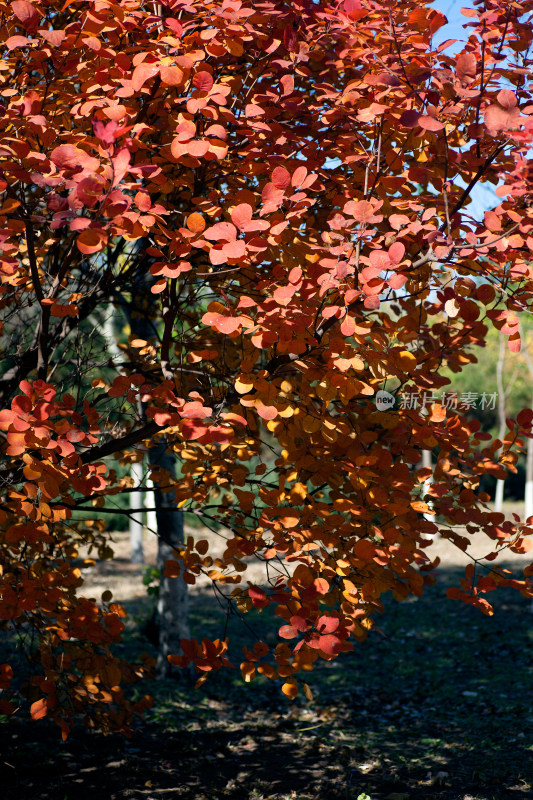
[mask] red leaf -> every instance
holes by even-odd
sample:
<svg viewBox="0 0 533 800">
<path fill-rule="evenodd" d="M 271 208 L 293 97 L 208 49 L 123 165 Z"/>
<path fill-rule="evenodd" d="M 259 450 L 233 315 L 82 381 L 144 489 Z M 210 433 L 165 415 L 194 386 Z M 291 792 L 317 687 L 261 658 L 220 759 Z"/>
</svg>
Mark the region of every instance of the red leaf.
<svg viewBox="0 0 533 800">
<path fill-rule="evenodd" d="M 370 222 L 374 214 L 373 206 L 369 201 L 364 200 L 360 201 L 347 203 L 344 208 L 345 212 L 351 214 L 355 220 L 362 223 L 366 223 Z"/>
<path fill-rule="evenodd" d="M 186 419 L 181 422 L 180 427 L 181 432 L 184 438 L 189 441 L 196 440 L 208 433 L 208 427 L 195 420 Z"/>
<path fill-rule="evenodd" d="M 206 230 L 204 234 L 204 238 L 210 241 L 232 241 L 236 239 L 237 235 L 237 228 L 231 223 L 225 221 L 217 223 Z"/>
<path fill-rule="evenodd" d="M 446 594 L 449 599 L 456 600 L 463 600 L 469 597 L 457 587 L 450 587 L 446 590 Z"/>
<path fill-rule="evenodd" d="M 106 124 L 105 124 L 100 120 L 95 120 L 93 123 L 93 130 L 98 139 L 105 145 L 112 145 L 115 140 L 118 128 L 119 127 L 117 122 L 113 120 Z"/>
<path fill-rule="evenodd" d="M 290 285 L 280 287 L 276 288 L 273 293 L 273 298 L 281 305 L 286 306 L 291 300 L 295 293 L 295 287 Z"/>
<path fill-rule="evenodd" d="M 131 77 L 132 87 L 135 92 L 139 92 L 146 81 L 153 77 L 160 71 L 156 64 L 148 64 L 144 62 L 135 67 Z"/>
<path fill-rule="evenodd" d="M 183 28 L 179 21 L 171 17 L 167 17 L 165 21 L 166 26 L 176 33 L 177 36 L 181 38 L 183 32 Z"/>
<path fill-rule="evenodd" d="M 294 188 L 298 188 L 302 185 L 305 180 L 307 176 L 308 172 L 307 168 L 303 166 L 297 168 L 294 172 L 292 176 L 291 183 Z"/>
<path fill-rule="evenodd" d="M 393 265 L 397 265 L 401 263 L 405 254 L 405 246 L 400 242 L 394 242 L 390 247 L 388 251 L 388 255 L 390 260 Z"/>
<path fill-rule="evenodd" d="M 521 348 L 521 338 L 519 333 L 510 336 L 508 343 L 508 347 L 511 352 L 516 353 L 520 352 Z"/>
<path fill-rule="evenodd" d="M 208 127 L 205 131 L 205 136 L 210 137 L 214 137 L 221 140 L 226 141 L 228 135 L 226 130 L 223 126 L 218 124 L 215 124 Z"/>
<path fill-rule="evenodd" d="M 195 87 L 202 92 L 209 92 L 212 88 L 214 84 L 213 77 L 208 71 L 202 71 L 195 74 L 192 82 Z"/>
<path fill-rule="evenodd" d="M 508 111 L 511 112 L 517 105 L 517 99 L 515 95 L 511 90 L 507 89 L 503 89 L 498 93 L 497 98 L 499 104 Z"/>
<path fill-rule="evenodd" d="M 431 116 L 427 115 L 423 115 L 418 118 L 418 123 L 423 129 L 435 132 L 442 130 L 446 125 L 435 118 Z"/>
<path fill-rule="evenodd" d="M 284 197 L 284 190 L 275 186 L 274 182 L 269 182 L 264 186 L 262 193 L 262 201 L 268 208 L 277 209 L 282 204 Z"/>
<path fill-rule="evenodd" d="M 407 279 L 407 275 L 397 274 L 392 274 L 387 280 L 388 285 L 395 290 L 399 289 L 406 283 Z"/>
<path fill-rule="evenodd" d="M 316 621 L 316 628 L 320 633 L 324 634 L 328 634 L 332 633 L 338 629 L 340 622 L 339 618 L 325 615 L 323 615 Z"/>
<path fill-rule="evenodd" d="M 261 116 L 265 113 L 264 109 L 256 104 L 250 103 L 245 106 L 245 117 L 247 118 Z"/>
<path fill-rule="evenodd" d="M 353 552 L 358 558 L 369 559 L 373 558 L 375 554 L 375 545 L 367 539 L 359 539 L 353 547 Z"/>
<path fill-rule="evenodd" d="M 410 218 L 403 214 L 392 214 L 389 218 L 389 223 L 394 230 L 399 230 L 403 226 L 410 224 Z"/>
<path fill-rule="evenodd" d="M 297 631 L 304 632 L 308 629 L 308 625 L 304 618 L 300 616 L 296 615 L 290 618 L 290 623 Z"/>
<path fill-rule="evenodd" d="M 49 159 L 60 169 L 75 169 L 82 166 L 85 169 L 96 170 L 100 165 L 100 161 L 88 155 L 85 151 L 70 144 L 63 144 L 53 149 Z"/>
<path fill-rule="evenodd" d="M 284 33 L 284 45 L 288 52 L 294 52 L 296 48 L 296 42 L 297 40 L 296 33 L 291 24 L 285 26 Z"/>
<path fill-rule="evenodd" d="M 63 30 L 46 30 L 42 29 L 37 32 L 49 43 L 55 47 L 59 47 L 65 38 L 67 33 Z"/>
<path fill-rule="evenodd" d="M 113 182 L 113 187 L 118 185 L 128 170 L 130 163 L 131 155 L 129 150 L 124 146 L 112 159 L 113 173 L 114 171 Z"/>
<path fill-rule="evenodd" d="M 490 134 L 494 135 L 500 131 L 518 127 L 520 116 L 520 112 L 516 104 L 516 98 L 513 93 L 508 90 L 502 90 L 498 95 L 498 100 L 502 99 L 504 104 L 489 106 L 485 113 L 485 124 Z"/>
<path fill-rule="evenodd" d="M 517 414 L 517 420 L 518 424 L 522 427 L 528 428 L 532 426 L 533 420 L 533 409 L 524 409 Z"/>
<path fill-rule="evenodd" d="M 472 83 L 476 76 L 477 66 L 476 57 L 471 53 L 462 53 L 457 56 L 456 63 L 456 70 L 458 79 L 462 82 L 467 83 Z"/>
<path fill-rule="evenodd" d="M 327 580 L 323 578 L 316 578 L 313 583 L 316 590 L 318 594 L 324 595 L 329 592 L 329 584 Z"/>
<path fill-rule="evenodd" d="M 186 146 L 187 150 L 190 155 L 196 158 L 203 158 L 209 150 L 209 142 L 204 140 L 190 140 Z"/>
<path fill-rule="evenodd" d="M 485 224 L 488 230 L 492 232 L 497 232 L 502 230 L 501 219 L 493 210 L 489 210 L 485 212 L 484 219 Z"/>
<path fill-rule="evenodd" d="M 275 419 L 278 415 L 278 410 L 275 406 L 267 405 L 259 401 L 256 405 L 256 409 L 259 416 L 263 419 L 268 421 Z"/>
<path fill-rule="evenodd" d="M 288 639 L 292 639 L 298 636 L 298 630 L 294 627 L 290 625 L 285 625 L 280 628 L 278 633 L 281 638 Z"/>
<path fill-rule="evenodd" d="M 250 597 L 255 608 L 263 608 L 269 605 L 269 601 L 265 591 L 259 587 L 255 586 L 250 586 L 248 590 L 249 597 Z"/>
<path fill-rule="evenodd" d="M 224 245 L 223 250 L 224 256 L 228 259 L 238 259 L 244 257 L 246 254 L 246 245 L 244 240 L 240 239 Z"/>
<path fill-rule="evenodd" d="M 32 40 L 25 37 L 21 35 L 16 35 L 8 38 L 5 42 L 6 50 L 10 51 L 18 47 L 24 47 L 30 45 Z"/>
<path fill-rule="evenodd" d="M 374 267 L 379 268 L 380 271 L 386 269 L 390 266 L 390 259 L 388 253 L 382 250 L 372 250 L 369 256 L 369 260 Z"/>
<path fill-rule="evenodd" d="M 251 221 L 253 210 L 251 206 L 247 203 L 243 203 L 234 207 L 231 212 L 231 218 L 234 224 L 241 230 L 245 230 Z"/>
<path fill-rule="evenodd" d="M 212 265 L 216 266 L 227 262 L 227 257 L 224 251 L 224 246 L 214 246 L 209 252 L 209 258 Z"/>
<path fill-rule="evenodd" d="M 278 166 L 273 170 L 272 175 L 272 182 L 274 186 L 278 189 L 284 190 L 291 182 L 291 176 L 287 169 L 281 166 Z"/>
<path fill-rule="evenodd" d="M 362 7 L 360 0 L 344 0 L 343 5 L 344 11 L 351 20 L 356 21 L 367 15 L 368 11 Z"/>
<path fill-rule="evenodd" d="M 294 79 L 292 75 L 285 75 L 281 78 L 280 82 L 282 89 L 282 96 L 286 96 L 292 94 L 294 90 Z"/>
<path fill-rule="evenodd" d="M 11 3 L 11 7 L 15 15 L 19 20 L 27 31 L 32 33 L 36 31 L 38 26 L 40 17 L 38 12 L 33 5 L 25 0 L 15 0 Z"/>
<path fill-rule="evenodd" d="M 222 333 L 227 334 L 231 334 L 239 328 L 241 324 L 240 319 L 236 317 L 224 316 L 220 315 L 215 327 Z"/>
<path fill-rule="evenodd" d="M 318 648 L 329 656 L 333 656 L 338 654 L 342 643 L 340 639 L 336 636 L 332 634 L 326 634 L 328 635 L 320 636 L 318 643 Z"/>
<path fill-rule="evenodd" d="M 366 267 L 360 272 L 360 277 L 362 282 L 367 283 L 378 276 L 382 272 L 382 268 L 379 264 Z"/>
<path fill-rule="evenodd" d="M 431 406 L 430 421 L 440 423 L 446 419 L 446 408 L 439 403 L 432 403 Z"/>
<path fill-rule="evenodd" d="M 160 70 L 161 80 L 164 85 L 173 86 L 182 86 L 185 81 L 185 73 L 178 66 L 172 65 L 163 67 Z"/>
<path fill-rule="evenodd" d="M 420 115 L 418 111 L 414 110 L 408 110 L 403 112 L 401 116 L 399 121 L 401 125 L 405 127 L 412 128 L 416 127 L 419 123 Z"/>
</svg>

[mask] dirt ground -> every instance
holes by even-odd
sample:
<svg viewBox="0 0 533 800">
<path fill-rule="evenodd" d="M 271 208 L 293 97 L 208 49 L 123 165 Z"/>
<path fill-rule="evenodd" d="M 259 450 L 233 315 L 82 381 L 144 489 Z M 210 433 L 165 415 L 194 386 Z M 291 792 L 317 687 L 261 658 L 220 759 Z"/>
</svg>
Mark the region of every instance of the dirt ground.
<svg viewBox="0 0 533 800">
<path fill-rule="evenodd" d="M 85 586 L 83 591 L 97 597 L 107 589 L 112 590 L 115 602 L 127 602 L 146 595 L 146 587 L 143 580 L 147 567 L 155 566 L 157 553 L 157 539 L 155 535 L 145 530 L 143 536 L 143 544 L 145 559 L 145 565 L 135 565 L 130 563 L 130 553 L 129 536 L 127 532 L 119 532 L 112 535 L 115 558 L 108 562 L 100 562 L 94 567 L 84 571 Z M 473 558 L 482 559 L 494 550 L 494 542 L 485 536 L 477 536 L 465 554 L 448 540 L 437 535 L 429 548 L 425 551 L 431 559 L 440 558 L 439 568 L 449 569 L 464 568 Z M 519 572 L 533 560 L 533 552 L 521 555 L 507 551 L 503 551 L 497 562 L 508 569 Z M 208 531 L 186 528 L 185 534 L 208 540 L 210 545 L 210 553 L 215 557 L 221 553 L 224 548 L 224 537 Z M 245 580 L 261 582 L 264 578 L 263 566 L 252 561 L 244 577 Z M 505 509 L 507 517 L 513 512 L 518 513 L 522 511 L 521 504 L 507 504 Z M 196 588 L 202 591 L 210 584 L 209 579 L 200 575 Z"/>
<path fill-rule="evenodd" d="M 341 659 L 321 663 L 307 678 L 314 698 L 286 699 L 275 681 L 242 682 L 238 668 L 214 674 L 201 689 L 194 689 L 191 678 L 143 683 L 133 691 L 154 696 L 154 706 L 130 737 L 92 733 L 79 726 L 63 744 L 57 728 L 46 720 L 30 724 L 23 716 L 0 723 L 0 800 L 276 800 L 527 800 L 533 797 L 533 617 L 530 600 L 507 588 L 494 593 L 495 614 L 491 618 L 446 597 L 446 587 L 456 585 L 468 558 L 447 541 L 437 537 L 430 550 L 441 558 L 436 584 L 423 594 L 400 603 L 388 599 L 379 630 Z M 125 654 L 150 651 L 141 629 L 153 606 L 142 577 L 156 557 L 156 537 L 145 535 L 145 566 L 130 565 L 128 534 L 115 534 L 115 559 L 85 571 L 85 595 L 96 597 L 109 588 L 130 614 L 121 652 Z M 218 636 L 223 620 L 211 593 L 201 581 L 191 592 L 191 625 L 194 635 Z M 238 620 L 230 620 L 230 636 L 236 647 L 236 665 L 251 634 Z M 509 554 L 502 562 L 510 569 L 519 569 L 532 558 Z M 470 554 L 479 558 L 491 551 L 491 542 L 477 542 Z M 191 530 L 191 535 L 212 540 L 214 549 L 224 546 L 218 536 Z M 262 615 L 251 622 L 273 624 Z"/>
</svg>

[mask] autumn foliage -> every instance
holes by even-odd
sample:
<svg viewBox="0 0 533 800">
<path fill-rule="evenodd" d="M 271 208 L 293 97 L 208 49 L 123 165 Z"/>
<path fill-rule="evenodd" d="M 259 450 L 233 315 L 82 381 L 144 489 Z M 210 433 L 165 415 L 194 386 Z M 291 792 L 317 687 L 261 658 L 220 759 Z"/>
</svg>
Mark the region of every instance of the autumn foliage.
<svg viewBox="0 0 533 800">
<path fill-rule="evenodd" d="M 78 712 L 92 725 L 125 728 L 135 711 L 120 686 L 146 669 L 120 661 L 111 648 L 124 630 L 124 612 L 105 592 L 101 601 L 86 598 L 77 557 L 82 546 L 109 558 L 108 536 L 102 521 L 108 499 L 130 487 L 115 468 L 165 440 L 183 465 L 173 486 L 180 507 L 224 524 L 229 533 L 223 556 L 213 560 L 205 540 L 191 537 L 166 570 L 192 585 L 202 572 L 240 612 L 273 608 L 278 644 L 253 643 L 241 655 L 225 639 L 184 641 L 171 663 L 194 666 L 203 675 L 231 663 L 250 682 L 257 673 L 280 682 L 290 698 L 317 659 L 334 659 L 368 634 L 386 591 L 399 600 L 422 593 L 434 567 L 428 535 L 439 532 L 464 551 L 473 536 L 487 536 L 488 571 L 470 569 L 450 596 L 492 613 L 487 594 L 504 584 L 531 595 L 530 567 L 520 579 L 503 572 L 494 560 L 501 549 L 525 552 L 533 527 L 492 512 L 478 486 L 483 475 L 506 476 L 531 433 L 531 409 L 508 421 L 506 439 L 494 442 L 467 413 L 446 408 L 432 397 L 450 386 L 441 369 L 458 372 L 475 360 L 490 325 L 505 333 L 512 351 L 520 348 L 519 315 L 532 309 L 533 207 L 531 58 L 533 1 L 485 0 L 466 12 L 464 43 L 432 44 L 446 17 L 418 0 L 290 0 L 167 0 L 159 3 L 101 0 L 1 0 L 0 234 L 3 371 L 1 393 L 0 617 L 5 636 L 23 643 L 15 661 L 0 666 L 1 710 L 11 713 L 26 697 L 33 717 L 53 716 L 66 734 Z M 85 338 L 89 319 L 133 294 L 140 281 L 150 288 L 154 338 L 130 337 L 121 361 L 103 376 Z M 482 183 L 496 191 L 495 207 L 477 220 L 472 195 Z M 264 581 L 254 586 L 245 577 L 251 558 L 264 564 Z M 384 388 L 398 397 L 391 410 L 378 411 L 374 395 Z M 400 391 L 430 399 L 414 408 L 400 408 Z M 94 506 L 93 520 L 83 524 L 72 511 Z M 434 473 L 419 464 L 424 449 L 434 453 Z M 65 369 L 66 349 L 79 354 L 77 369 Z"/>
</svg>

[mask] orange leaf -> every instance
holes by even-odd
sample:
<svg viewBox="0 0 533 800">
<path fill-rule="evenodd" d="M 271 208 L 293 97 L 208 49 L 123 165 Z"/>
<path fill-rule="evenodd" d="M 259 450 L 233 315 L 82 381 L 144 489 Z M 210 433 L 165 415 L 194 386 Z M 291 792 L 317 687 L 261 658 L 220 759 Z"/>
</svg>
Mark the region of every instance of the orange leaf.
<svg viewBox="0 0 533 800">
<path fill-rule="evenodd" d="M 47 702 L 45 698 L 41 698 L 33 703 L 30 708 L 30 712 L 32 719 L 37 720 L 44 718 L 48 712 Z"/>
<path fill-rule="evenodd" d="M 282 685 L 281 689 L 284 694 L 290 699 L 294 699 L 298 694 L 298 686 L 296 681 L 287 681 Z"/>
<path fill-rule="evenodd" d="M 206 226 L 205 219 L 201 214 L 197 212 L 193 212 L 188 216 L 186 224 L 189 230 L 194 233 L 201 233 L 205 230 Z"/>
<path fill-rule="evenodd" d="M 446 408 L 442 405 L 438 403 L 434 403 L 431 405 L 431 409 L 430 420 L 433 422 L 441 422 L 446 419 Z"/>
</svg>

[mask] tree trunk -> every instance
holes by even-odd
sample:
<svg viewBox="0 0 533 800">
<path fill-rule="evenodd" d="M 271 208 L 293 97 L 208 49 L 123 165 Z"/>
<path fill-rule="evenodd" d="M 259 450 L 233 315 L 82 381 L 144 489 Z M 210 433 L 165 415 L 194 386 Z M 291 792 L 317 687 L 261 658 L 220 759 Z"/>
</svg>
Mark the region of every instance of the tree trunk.
<svg viewBox="0 0 533 800">
<path fill-rule="evenodd" d="M 528 518 L 533 516 L 533 439 L 529 438 L 527 442 L 526 471 L 525 494 L 525 509 L 524 518 L 527 522 Z M 531 406 L 533 409 L 533 399 L 532 397 Z"/>
<path fill-rule="evenodd" d="M 526 522 L 529 517 L 533 516 L 533 439 L 529 438 L 527 443 L 526 466 L 525 493 L 525 504 L 524 519 Z M 533 380 L 533 360 L 529 352 L 528 345 L 524 332 L 520 325 L 520 330 L 523 347 L 523 353 L 529 373 L 531 379 Z M 533 396 L 531 402 L 531 407 L 533 410 Z"/>
<path fill-rule="evenodd" d="M 188 587 L 182 578 L 164 578 L 164 563 L 175 558 L 173 549 L 183 545 L 183 512 L 176 507 L 174 491 L 162 491 L 158 484 L 154 483 L 154 494 L 156 513 L 155 520 L 158 538 L 157 567 L 160 573 L 160 583 L 157 607 L 156 628 L 158 632 L 158 655 L 156 669 L 157 678 L 170 676 L 172 668 L 167 658 L 171 654 L 181 653 L 181 638 L 190 638 L 188 615 Z M 153 299 L 146 281 L 127 309 L 132 334 L 145 340 L 155 337 L 156 331 L 147 314 Z M 171 475 L 176 476 L 176 459 L 173 453 L 167 451 L 166 441 L 162 441 L 159 445 L 148 450 L 148 459 L 151 466 L 157 466 L 168 471 Z"/>
<path fill-rule="evenodd" d="M 130 541 L 130 558 L 132 563 L 137 564 L 144 564 L 143 537 L 143 521 L 142 517 L 143 501 L 143 493 L 139 491 L 130 493 L 130 507 L 132 512 L 129 523 Z M 131 476 L 134 481 L 134 488 L 138 487 L 142 484 L 143 476 L 143 461 L 131 464 Z"/>
<path fill-rule="evenodd" d="M 149 488 L 145 495 L 145 503 L 149 510 L 146 511 L 145 526 L 148 532 L 153 532 L 157 534 L 157 518 L 155 510 L 155 492 Z"/>
<path fill-rule="evenodd" d="M 497 364 L 497 379 L 498 401 L 498 412 L 499 424 L 498 439 L 502 440 L 505 433 L 506 423 L 505 395 L 503 379 L 503 370 L 505 358 L 506 348 L 505 338 L 503 334 L 500 334 L 499 358 Z M 503 505 L 505 480 L 497 479 L 494 505 L 497 512 L 501 512 Z"/>
<path fill-rule="evenodd" d="M 165 561 L 175 559 L 174 549 L 180 547 L 184 542 L 183 513 L 176 508 L 175 495 L 173 491 L 162 491 L 156 483 L 154 492 L 155 498 L 158 539 L 157 567 L 160 573 L 159 595 L 157 603 L 158 653 L 156 669 L 157 677 L 168 677 L 171 673 L 171 666 L 168 661 L 168 655 L 181 653 L 181 640 L 190 638 L 188 619 L 189 602 L 187 585 L 181 576 L 177 578 L 164 578 Z M 149 452 L 150 463 L 168 471 L 175 476 L 176 460 L 174 454 L 166 452 L 166 443 L 162 442 L 157 448 L 152 448 Z"/>
<path fill-rule="evenodd" d="M 422 450 L 422 467 L 432 469 L 432 465 L 431 450 Z M 429 491 L 431 486 L 431 477 L 430 477 L 424 481 L 423 490 L 423 499 Z M 431 522 L 435 522 L 435 518 L 433 514 L 425 513 L 424 515 L 424 519 Z M 429 508 L 432 508 L 432 502 L 428 501 Z M 435 534 L 429 535 L 433 538 Z"/>
<path fill-rule="evenodd" d="M 130 558 L 132 564 L 144 564 L 143 539 L 143 521 L 142 517 L 143 497 L 141 492 L 132 492 L 130 496 L 130 506 L 132 513 L 129 519 L 130 549 Z M 106 347 L 111 362 L 120 362 L 121 353 L 117 345 L 117 334 L 115 329 L 116 311 L 114 305 L 109 303 L 103 323 L 103 335 Z M 134 487 L 141 485 L 143 476 L 143 466 L 141 461 L 131 464 L 131 476 L 134 482 Z"/>
</svg>

